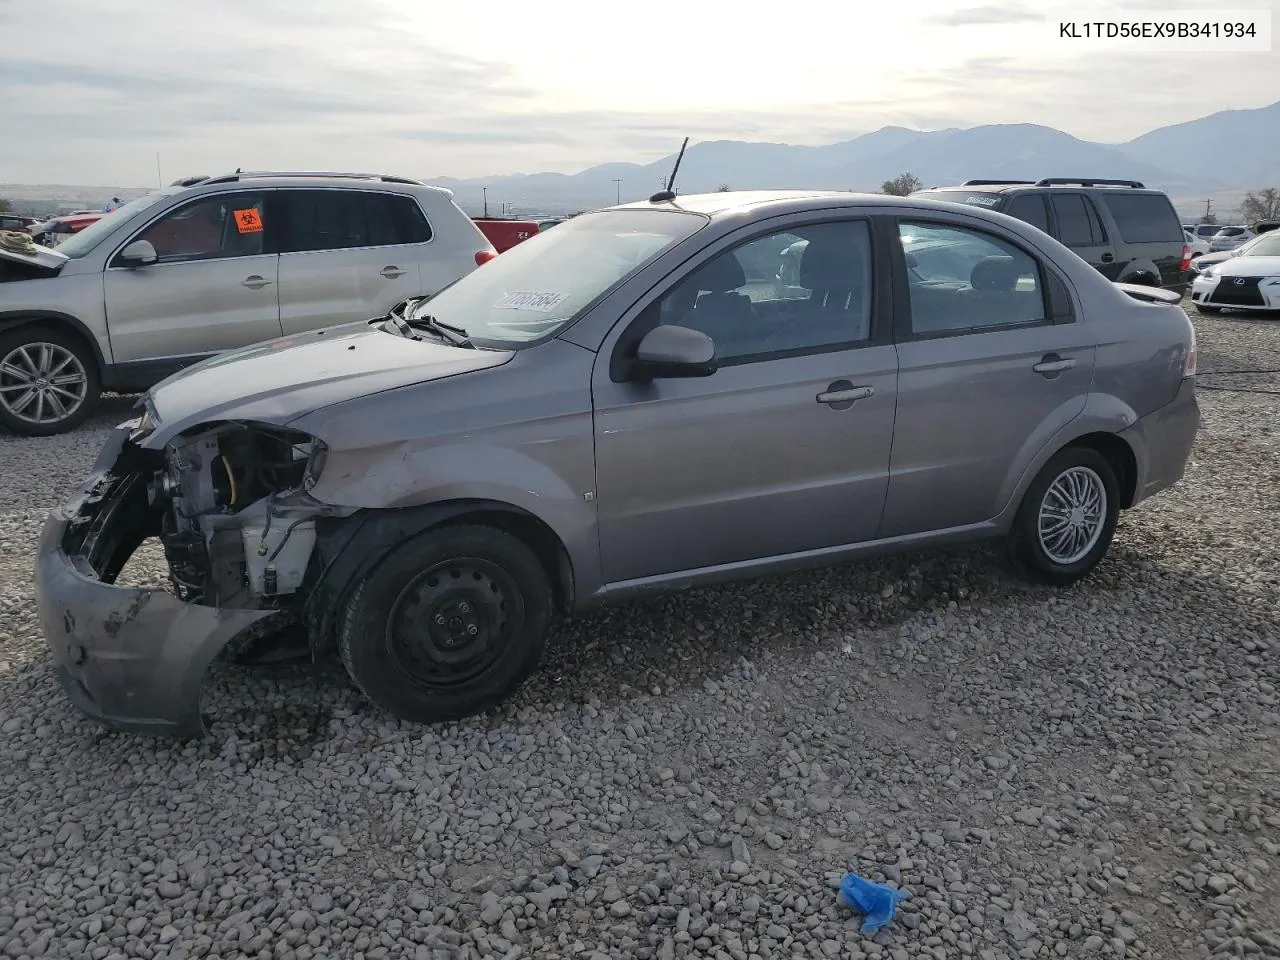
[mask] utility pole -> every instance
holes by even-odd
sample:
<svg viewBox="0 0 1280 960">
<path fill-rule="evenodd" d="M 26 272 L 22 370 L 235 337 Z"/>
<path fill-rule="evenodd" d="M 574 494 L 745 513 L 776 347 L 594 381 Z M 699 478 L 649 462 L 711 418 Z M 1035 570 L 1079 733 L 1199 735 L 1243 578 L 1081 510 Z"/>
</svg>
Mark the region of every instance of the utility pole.
<svg viewBox="0 0 1280 960">
<path fill-rule="evenodd" d="M 1212 201 L 1211 199 L 1206 199 L 1204 201 L 1206 205 L 1204 217 L 1206 223 L 1212 215 L 1211 207 Z"/>
<path fill-rule="evenodd" d="M 487 191 L 487 186 L 482 187 L 483 205 L 483 216 L 488 219 Z"/>
<path fill-rule="evenodd" d="M 158 150 L 156 153 L 156 161 L 158 185 L 163 188 L 163 179 L 161 172 L 160 154 Z"/>
<path fill-rule="evenodd" d="M 616 202 L 619 206 L 621 202 L 620 193 L 621 185 L 623 178 L 612 178 L 616 186 Z"/>
</svg>

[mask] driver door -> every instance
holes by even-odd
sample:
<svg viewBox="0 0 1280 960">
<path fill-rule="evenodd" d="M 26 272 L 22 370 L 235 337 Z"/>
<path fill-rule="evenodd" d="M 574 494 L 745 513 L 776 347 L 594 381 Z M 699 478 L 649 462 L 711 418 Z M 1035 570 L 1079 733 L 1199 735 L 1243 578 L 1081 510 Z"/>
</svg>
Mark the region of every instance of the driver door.
<svg viewBox="0 0 1280 960">
<path fill-rule="evenodd" d="M 598 522 L 603 576 L 611 584 L 842 546 L 874 538 L 885 502 L 895 408 L 897 356 L 890 338 L 887 291 L 874 283 L 880 258 L 874 255 L 869 219 L 809 220 L 727 245 L 687 269 L 604 344 L 593 377 Z M 630 382 L 618 374 L 612 355 L 633 348 L 640 335 L 657 323 L 676 323 L 701 330 L 715 340 L 720 367 L 711 377 Z M 803 244 L 797 276 L 787 275 L 782 258 L 796 255 L 796 244 Z"/>
<path fill-rule="evenodd" d="M 281 336 L 278 290 L 278 256 L 273 249 L 265 202 L 267 191 L 241 191 L 196 198 L 171 210 L 125 242 L 148 240 L 155 248 L 159 259 L 151 266 L 126 267 L 113 257 L 104 276 L 104 293 L 112 351 L 117 364 L 147 362 L 161 374 L 213 353 Z"/>
</svg>

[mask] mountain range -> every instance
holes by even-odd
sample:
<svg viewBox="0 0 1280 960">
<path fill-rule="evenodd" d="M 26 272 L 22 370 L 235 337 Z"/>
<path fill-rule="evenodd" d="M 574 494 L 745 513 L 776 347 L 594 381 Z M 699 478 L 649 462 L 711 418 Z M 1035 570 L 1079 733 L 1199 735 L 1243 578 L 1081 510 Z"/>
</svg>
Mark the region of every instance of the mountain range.
<svg viewBox="0 0 1280 960">
<path fill-rule="evenodd" d="M 970 178 L 1025 179 L 1072 176 L 1135 179 L 1168 192 L 1184 218 L 1202 214 L 1209 196 L 1219 217 L 1233 217 L 1245 192 L 1280 185 L 1280 101 L 1262 108 L 1222 111 L 1193 121 L 1158 128 L 1121 144 L 1089 142 L 1048 126 L 1029 123 L 991 125 L 926 131 L 890 126 L 824 146 L 721 140 L 690 143 L 680 167 L 676 189 L 685 194 L 719 189 L 816 188 L 879 192 L 884 181 L 909 172 L 926 186 L 956 184 Z M 648 197 L 668 178 L 675 159 L 674 153 L 649 164 L 614 162 L 593 166 L 575 174 L 535 173 L 464 179 L 439 176 L 427 181 L 452 189 L 460 205 L 473 215 L 485 211 L 522 216 L 561 214 Z M 0 184 L 0 194 L 28 208 L 99 207 L 114 195 L 128 200 L 148 188 Z"/>
<path fill-rule="evenodd" d="M 1134 179 L 1166 191 L 1183 205 L 1201 203 L 1206 195 L 1221 195 L 1220 208 L 1247 191 L 1280 185 L 1280 101 L 1262 108 L 1224 111 L 1185 123 L 1158 128 L 1121 144 L 1107 144 L 1083 140 L 1048 126 L 1026 123 L 921 131 L 893 125 L 824 147 L 726 140 L 690 143 L 680 166 L 676 188 L 685 193 L 712 191 L 725 184 L 734 189 L 811 188 L 879 191 L 884 181 L 909 171 L 927 186 L 956 184 L 971 178 L 1036 179 L 1050 175 Z M 467 179 L 437 177 L 428 181 L 452 189 L 459 203 L 473 213 L 488 199 L 491 214 L 510 204 L 512 214 L 531 209 L 580 209 L 613 203 L 620 193 L 623 201 L 641 199 L 657 190 L 673 168 L 675 153 L 649 164 L 605 163 L 574 174 L 538 173 Z"/>
</svg>

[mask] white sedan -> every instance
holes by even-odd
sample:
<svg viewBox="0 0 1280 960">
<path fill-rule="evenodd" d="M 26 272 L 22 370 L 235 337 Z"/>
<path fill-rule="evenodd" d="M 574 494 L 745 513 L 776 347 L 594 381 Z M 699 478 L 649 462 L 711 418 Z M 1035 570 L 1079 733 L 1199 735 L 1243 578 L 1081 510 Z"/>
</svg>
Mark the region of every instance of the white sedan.
<svg viewBox="0 0 1280 960">
<path fill-rule="evenodd" d="M 1259 311 L 1280 311 L 1280 231 L 1260 238 L 1249 250 L 1248 254 L 1232 258 L 1206 268 L 1193 280 L 1191 298 L 1200 313 L 1210 314 L 1225 309 Z"/>
</svg>

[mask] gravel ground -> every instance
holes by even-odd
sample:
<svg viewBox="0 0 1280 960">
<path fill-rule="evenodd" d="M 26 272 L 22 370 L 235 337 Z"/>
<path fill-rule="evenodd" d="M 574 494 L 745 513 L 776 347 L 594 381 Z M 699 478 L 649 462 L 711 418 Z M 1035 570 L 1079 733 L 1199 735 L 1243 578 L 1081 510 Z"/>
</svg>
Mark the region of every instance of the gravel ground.
<svg viewBox="0 0 1280 960">
<path fill-rule="evenodd" d="M 0 436 L 0 957 L 128 958 L 734 957 L 952 958 L 1280 956 L 1280 741 L 1277 737 L 1279 395 L 1205 391 L 1203 430 L 1185 483 L 1122 518 L 1113 555 L 1087 583 L 1064 591 L 1024 587 L 1001 573 L 985 549 L 922 555 L 685 594 L 573 621 L 559 630 L 545 668 L 511 705 L 482 721 L 429 729 L 397 724 L 360 703 L 333 666 L 218 667 L 207 689 L 216 732 L 201 743 L 177 744 L 103 733 L 71 711 L 50 673 L 29 584 L 34 538 L 43 515 L 86 471 L 109 425 L 128 413 L 119 400 L 74 436 L 35 441 Z M 1201 319 L 1201 370 L 1280 367 L 1280 323 Z M 911 891 L 893 925 L 869 939 L 833 889 L 848 868 Z M 1280 390 L 1280 377 L 1216 377 L 1203 384 Z M 142 555 L 132 575 L 160 577 L 159 554 Z"/>
</svg>

